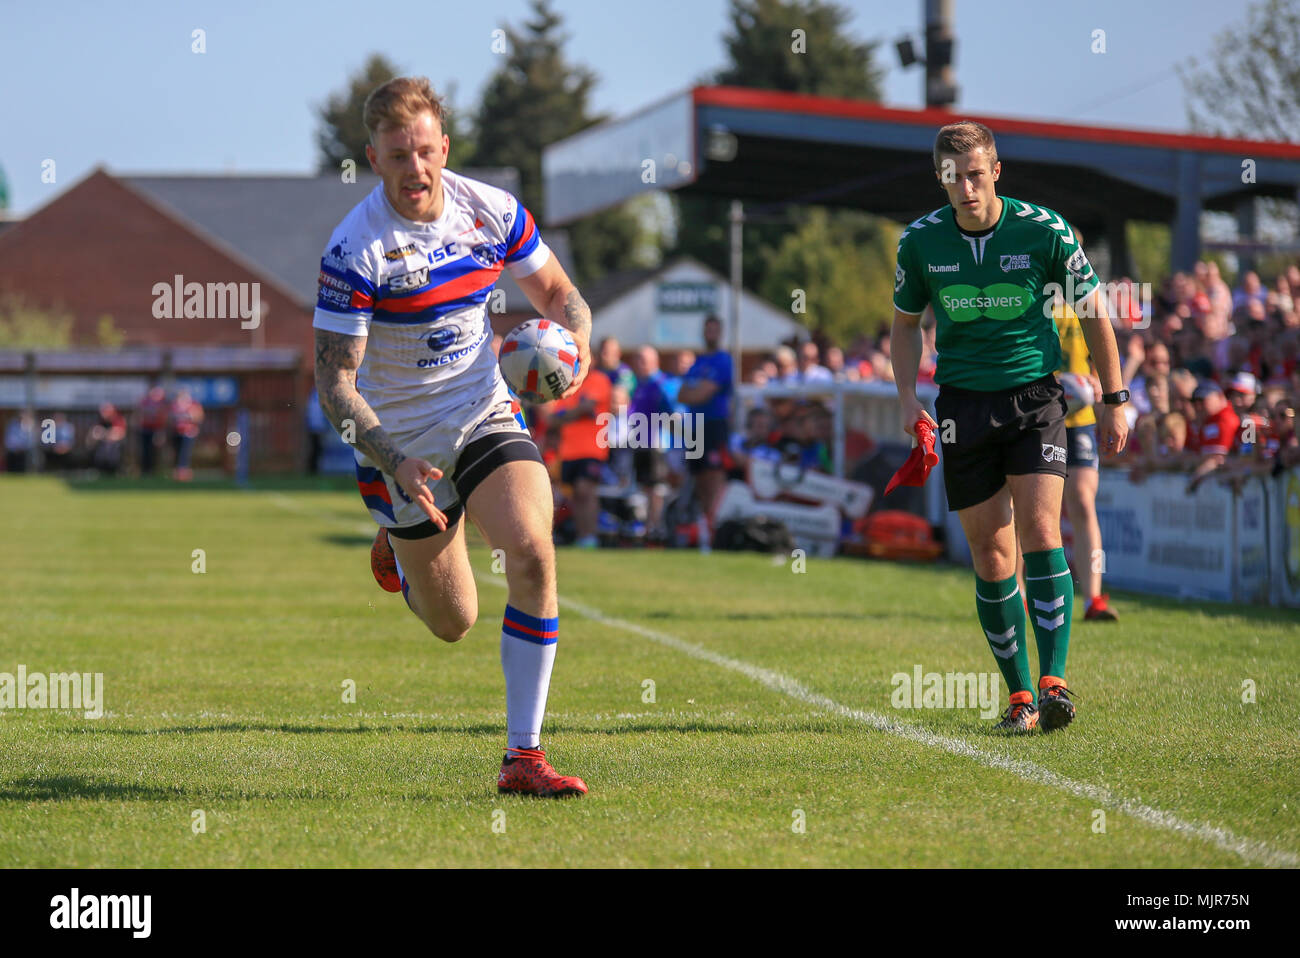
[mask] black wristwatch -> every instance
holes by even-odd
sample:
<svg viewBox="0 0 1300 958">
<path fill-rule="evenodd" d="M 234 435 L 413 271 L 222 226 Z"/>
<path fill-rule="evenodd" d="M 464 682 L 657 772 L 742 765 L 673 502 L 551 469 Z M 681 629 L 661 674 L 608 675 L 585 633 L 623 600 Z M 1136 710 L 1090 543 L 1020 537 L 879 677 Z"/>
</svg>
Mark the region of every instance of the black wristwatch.
<svg viewBox="0 0 1300 958">
<path fill-rule="evenodd" d="M 1119 405 L 1130 401 L 1130 392 L 1126 389 L 1121 389 L 1112 393 L 1104 393 L 1102 396 L 1102 402 L 1107 405 Z"/>
</svg>

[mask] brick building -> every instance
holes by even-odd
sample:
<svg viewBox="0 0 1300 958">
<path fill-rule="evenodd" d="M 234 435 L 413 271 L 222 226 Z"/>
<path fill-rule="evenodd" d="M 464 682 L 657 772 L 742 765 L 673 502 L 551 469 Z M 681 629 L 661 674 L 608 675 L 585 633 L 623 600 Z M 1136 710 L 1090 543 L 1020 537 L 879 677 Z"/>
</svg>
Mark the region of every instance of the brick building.
<svg viewBox="0 0 1300 958">
<path fill-rule="evenodd" d="M 127 364 L 139 374 L 152 368 L 157 379 L 185 372 L 172 359 L 214 347 L 214 354 L 233 358 L 239 350 L 266 351 L 264 369 L 251 355 L 229 364 L 240 388 L 214 390 L 215 402 L 249 410 L 276 437 L 275 448 L 253 451 L 255 468 L 290 469 L 296 457 L 284 451 L 306 447 L 303 404 L 312 386 L 312 315 L 321 253 L 334 227 L 379 181 L 372 173 L 360 174 L 348 184 L 338 176 L 134 176 L 114 174 L 99 168 L 36 212 L 0 231 L 0 297 L 16 296 L 26 305 L 71 316 L 71 339 L 81 356 L 100 344 L 101 321 L 107 316 L 121 339 L 119 353 L 137 351 L 158 359 Z M 506 273 L 498 285 L 505 293 L 505 312 L 492 315 L 494 328 L 504 333 L 536 312 Z M 27 357 L 0 355 L 0 421 L 16 413 L 13 397 L 21 391 L 5 379 L 33 366 Z M 517 172 L 507 169 L 464 171 L 469 175 L 517 193 Z M 218 448 L 231 415 L 211 416 L 203 438 Z M 566 235 L 547 232 L 545 238 L 563 264 L 569 265 Z M 184 315 L 197 289 L 205 306 Z"/>
</svg>

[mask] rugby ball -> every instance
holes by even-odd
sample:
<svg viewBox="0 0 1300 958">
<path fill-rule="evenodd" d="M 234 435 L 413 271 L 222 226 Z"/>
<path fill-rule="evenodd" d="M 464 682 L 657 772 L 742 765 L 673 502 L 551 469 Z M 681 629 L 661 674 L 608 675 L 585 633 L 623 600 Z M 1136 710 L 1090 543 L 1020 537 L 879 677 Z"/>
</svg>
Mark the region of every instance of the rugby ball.
<svg viewBox="0 0 1300 958">
<path fill-rule="evenodd" d="M 568 330 L 558 323 L 543 319 L 534 319 L 521 324 L 505 338 L 500 349 L 499 362 L 502 374 L 508 385 L 521 400 L 534 404 L 548 402 L 558 398 L 571 386 L 579 371 L 579 354 L 575 343 Z"/>
<path fill-rule="evenodd" d="M 1095 395 L 1089 378 L 1080 374 L 1067 372 L 1059 374 L 1059 379 L 1064 391 L 1067 404 L 1067 414 L 1072 415 L 1082 409 L 1092 406 L 1095 402 Z"/>
</svg>

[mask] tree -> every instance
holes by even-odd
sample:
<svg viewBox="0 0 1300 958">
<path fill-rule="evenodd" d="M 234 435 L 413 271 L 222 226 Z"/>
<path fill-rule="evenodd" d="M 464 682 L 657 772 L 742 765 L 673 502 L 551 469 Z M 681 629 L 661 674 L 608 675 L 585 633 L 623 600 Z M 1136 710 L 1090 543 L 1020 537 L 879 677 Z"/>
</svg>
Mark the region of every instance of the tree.
<svg viewBox="0 0 1300 958">
<path fill-rule="evenodd" d="M 1136 280 L 1152 283 L 1157 289 L 1170 272 L 1171 246 L 1171 232 L 1168 224 L 1131 220 L 1126 225 L 1127 243 L 1132 255 Z"/>
<path fill-rule="evenodd" d="M 74 316 L 60 309 L 45 309 L 30 303 L 19 294 L 9 293 L 0 297 L 0 349 L 67 349 L 73 346 L 72 330 L 74 325 Z"/>
<path fill-rule="evenodd" d="M 731 0 L 728 32 L 723 36 L 730 62 L 712 77 L 715 83 L 877 101 L 883 72 L 874 63 L 876 44 L 858 42 L 846 32 L 850 13 L 839 5 L 818 0 Z M 798 318 L 820 326 L 819 316 L 829 317 L 825 331 L 840 330 L 853 314 L 848 304 L 865 302 L 859 294 L 848 292 L 855 270 L 832 268 L 833 262 L 855 263 L 863 268 L 884 269 L 884 282 L 893 282 L 893 249 L 883 266 L 863 261 L 857 243 L 875 250 L 892 227 L 886 221 L 851 211 L 825 211 L 817 215 L 806 213 L 792 217 L 759 210 L 757 217 L 751 204 L 744 233 L 742 282 L 784 308 L 791 307 L 791 289 L 806 289 L 811 305 L 814 289 L 837 291 L 816 293 L 821 306 Z M 728 198 L 684 193 L 676 198 L 678 224 L 675 254 L 693 256 L 725 274 L 729 271 Z M 866 291 L 878 285 L 874 274 L 858 273 L 858 281 Z M 877 305 L 859 317 L 864 330 L 873 328 Z"/>
<path fill-rule="evenodd" d="M 795 231 L 787 233 L 777 246 L 763 251 L 764 273 L 759 292 L 770 301 L 790 308 L 802 302 L 806 311 L 795 315 L 813 332 L 839 344 L 848 345 L 858 334 L 869 333 L 891 321 L 895 249 L 901 228 L 859 211 L 829 211 L 823 208 L 811 208 Z"/>
<path fill-rule="evenodd" d="M 366 61 L 361 70 L 351 75 L 344 90 L 331 94 L 319 111 L 321 125 L 317 135 L 321 173 L 336 172 L 346 160 L 353 160 L 361 170 L 369 168 L 364 147 L 369 141 L 369 134 L 363 122 L 363 108 L 366 98 L 373 89 L 398 75 L 398 69 L 381 54 L 372 54 Z"/>
<path fill-rule="evenodd" d="M 358 170 L 367 170 L 369 166 L 364 147 L 369 143 L 369 132 L 364 125 L 363 110 L 366 99 L 375 88 L 400 74 L 399 69 L 381 54 L 372 54 L 360 70 L 350 76 L 345 88 L 330 95 L 319 111 L 320 127 L 317 133 L 319 168 L 322 173 L 336 173 L 347 159 L 354 161 Z M 458 121 L 456 112 L 452 107 L 457 87 L 453 83 L 444 91 L 439 91 L 444 101 L 444 131 L 451 139 L 451 157 L 459 161 L 471 154 L 474 149 L 467 129 Z"/>
<path fill-rule="evenodd" d="M 1295 142 L 1300 128 L 1300 0 L 1263 0 L 1249 7 L 1243 20 L 1216 35 L 1209 65 L 1198 67 L 1195 62 L 1178 70 L 1185 89 L 1189 122 L 1194 129 L 1217 135 Z M 1260 235 L 1293 238 L 1300 229 L 1300 212 L 1294 202 L 1268 198 L 1259 201 Z"/>
<path fill-rule="evenodd" d="M 846 8 L 819 0 L 732 0 L 729 14 L 730 32 L 723 37 L 731 63 L 715 75 L 715 83 L 877 101 L 880 97 L 883 72 L 874 65 L 876 43 L 858 43 L 844 32 L 851 15 Z"/>
<path fill-rule="evenodd" d="M 1248 8 L 1244 23 L 1226 29 L 1215 37 L 1211 62 L 1202 69 L 1193 64 L 1178 69 L 1187 95 L 1189 120 L 1194 128 L 1218 135 L 1294 141 L 1300 128 L 1300 0 L 1263 0 Z"/>
<path fill-rule="evenodd" d="M 588 68 L 567 62 L 563 48 L 567 38 L 561 31 L 563 20 L 548 0 L 532 0 L 530 17 L 521 28 L 503 25 L 504 59 L 487 83 L 476 117 L 477 144 L 471 162 L 478 167 L 507 166 L 517 169 L 520 176 L 520 199 L 541 223 L 546 221 L 540 158 L 544 147 L 604 119 L 590 112 L 589 98 L 597 77 Z M 645 243 L 641 221 L 627 209 L 619 208 L 584 218 L 569 227 L 576 281 L 589 281 L 608 271 L 624 268 L 635 263 L 634 251 Z"/>
</svg>

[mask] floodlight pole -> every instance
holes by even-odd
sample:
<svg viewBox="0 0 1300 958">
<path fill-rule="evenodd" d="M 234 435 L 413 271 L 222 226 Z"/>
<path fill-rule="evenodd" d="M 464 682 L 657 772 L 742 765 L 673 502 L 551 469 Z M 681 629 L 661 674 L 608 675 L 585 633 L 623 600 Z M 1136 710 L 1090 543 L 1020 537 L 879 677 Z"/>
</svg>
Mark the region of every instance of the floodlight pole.
<svg viewBox="0 0 1300 958">
<path fill-rule="evenodd" d="M 733 200 L 730 207 L 730 311 L 731 353 L 733 366 L 732 373 L 732 396 L 736 396 L 741 377 L 740 301 L 742 289 L 742 265 L 744 213 L 741 201 Z"/>
</svg>

